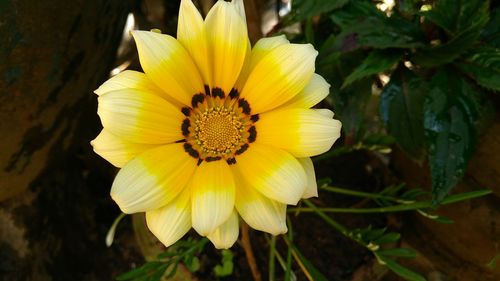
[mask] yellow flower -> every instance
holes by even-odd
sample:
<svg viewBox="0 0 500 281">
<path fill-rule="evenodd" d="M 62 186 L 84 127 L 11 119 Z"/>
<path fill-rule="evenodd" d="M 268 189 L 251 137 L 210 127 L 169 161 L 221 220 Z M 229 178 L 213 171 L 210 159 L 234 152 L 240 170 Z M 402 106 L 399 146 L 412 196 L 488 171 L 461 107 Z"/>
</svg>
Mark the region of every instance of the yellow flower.
<svg viewBox="0 0 500 281">
<path fill-rule="evenodd" d="M 231 248 L 238 236 L 238 215 L 253 228 L 276 235 L 286 232 L 286 204 L 296 204 L 302 198 L 317 196 L 317 189 L 311 157 L 329 150 L 340 134 L 341 122 L 332 119 L 334 113 L 326 109 L 309 109 L 328 95 L 330 85 L 320 76 L 314 73 L 317 53 L 311 44 L 292 44 L 283 36 L 262 38 L 251 49 L 247 33 L 245 14 L 242 0 L 218 1 L 204 20 L 190 0 L 182 0 L 179 15 L 177 38 L 153 32 L 133 31 L 143 72 L 125 71 L 108 80 L 95 91 L 99 100 L 98 112 L 104 129 L 92 142 L 95 152 L 116 166 L 121 168 L 111 188 L 111 195 L 124 213 L 146 212 L 147 225 L 166 247 L 177 241 L 192 227 L 202 236 L 207 236 L 217 248 Z"/>
</svg>

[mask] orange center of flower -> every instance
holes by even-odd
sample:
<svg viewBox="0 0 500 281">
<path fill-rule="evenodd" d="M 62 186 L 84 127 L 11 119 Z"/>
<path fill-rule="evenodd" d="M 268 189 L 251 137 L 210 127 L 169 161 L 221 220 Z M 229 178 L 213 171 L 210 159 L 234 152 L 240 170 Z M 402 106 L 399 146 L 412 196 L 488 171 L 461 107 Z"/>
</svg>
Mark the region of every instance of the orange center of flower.
<svg viewBox="0 0 500 281">
<path fill-rule="evenodd" d="M 251 115 L 251 110 L 249 104 L 243 99 L 239 98 L 237 90 L 233 90 L 226 96 L 224 92 L 219 88 L 215 88 L 207 94 L 197 94 L 192 97 L 192 107 L 182 108 L 182 112 L 186 117 L 182 124 L 181 129 L 185 139 L 184 149 L 191 156 L 199 159 L 199 164 L 203 161 L 215 161 L 224 159 L 230 164 L 236 163 L 235 156 L 244 153 L 251 143 L 255 141 L 257 133 L 254 124 L 258 119 L 258 115 Z"/>
</svg>

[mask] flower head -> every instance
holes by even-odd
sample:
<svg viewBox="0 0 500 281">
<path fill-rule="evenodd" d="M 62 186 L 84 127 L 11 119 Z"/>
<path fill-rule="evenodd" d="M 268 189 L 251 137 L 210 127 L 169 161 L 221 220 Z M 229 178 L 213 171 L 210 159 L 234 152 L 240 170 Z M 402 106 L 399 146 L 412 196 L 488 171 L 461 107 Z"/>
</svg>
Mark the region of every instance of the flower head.
<svg viewBox="0 0 500 281">
<path fill-rule="evenodd" d="M 111 188 L 111 195 L 124 213 L 146 212 L 148 228 L 167 246 L 177 241 L 192 227 L 201 235 L 206 236 L 219 248 L 229 248 L 237 240 L 239 216 L 253 228 L 276 235 L 286 232 L 286 204 L 295 204 L 302 198 L 318 196 L 311 156 L 328 151 L 340 134 L 340 122 L 332 118 L 334 113 L 326 109 L 309 109 L 328 95 L 329 85 L 322 77 L 314 73 L 316 52 L 311 44 L 292 44 L 283 36 L 263 38 L 251 48 L 248 38 L 243 4 L 242 0 L 218 1 L 204 20 L 190 0 L 181 0 L 177 38 L 153 32 L 133 31 L 143 72 L 125 71 L 108 80 L 95 91 L 99 102 L 98 113 L 104 128 L 92 144 L 97 153 L 116 166 L 121 168 Z"/>
</svg>

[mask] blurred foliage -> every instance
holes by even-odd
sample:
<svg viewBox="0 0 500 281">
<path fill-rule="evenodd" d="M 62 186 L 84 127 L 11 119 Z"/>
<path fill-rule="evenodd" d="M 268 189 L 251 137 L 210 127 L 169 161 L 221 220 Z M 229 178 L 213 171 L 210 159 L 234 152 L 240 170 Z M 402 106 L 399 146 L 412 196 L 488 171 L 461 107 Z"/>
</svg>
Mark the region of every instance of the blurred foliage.
<svg viewBox="0 0 500 281">
<path fill-rule="evenodd" d="M 355 0 L 303 1 L 292 1 L 292 12 L 283 19 L 284 25 L 302 21 L 305 32 L 295 35 L 294 41 L 313 43 L 320 51 L 316 70 L 332 84 L 331 93 L 327 99 L 342 122 L 346 147 L 361 146 L 367 136 L 387 132 L 408 156 L 421 164 L 428 160 L 432 179 L 432 194 L 435 205 L 442 201 L 463 176 L 475 146 L 477 137 L 492 111 L 489 97 L 500 92 L 500 6 L 487 0 L 454 1 L 450 0 L 406 0 L 394 1 L 394 7 L 386 7 L 384 1 Z M 374 102 L 379 103 L 379 118 L 374 119 L 369 110 L 369 105 Z"/>
</svg>

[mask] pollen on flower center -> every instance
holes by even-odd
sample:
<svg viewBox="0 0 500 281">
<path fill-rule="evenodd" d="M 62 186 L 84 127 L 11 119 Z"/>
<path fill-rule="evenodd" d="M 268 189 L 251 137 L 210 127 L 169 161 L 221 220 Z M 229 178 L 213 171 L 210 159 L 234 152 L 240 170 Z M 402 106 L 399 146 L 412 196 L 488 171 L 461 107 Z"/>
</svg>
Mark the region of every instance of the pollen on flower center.
<svg viewBox="0 0 500 281">
<path fill-rule="evenodd" d="M 241 138 L 242 124 L 237 115 L 223 107 L 216 107 L 214 108 L 210 108 L 205 111 L 196 122 L 194 130 L 195 132 L 195 137 L 204 151 L 208 153 L 227 153 L 234 149 L 237 145 L 241 143 Z"/>
<path fill-rule="evenodd" d="M 251 143 L 255 141 L 257 133 L 254 124 L 258 119 L 258 115 L 251 115 L 251 110 L 250 106 L 246 100 L 239 98 L 238 92 L 233 89 L 228 96 L 219 88 L 215 88 L 210 91 L 206 86 L 207 93 L 194 95 L 192 99 L 192 106 L 183 108 L 182 112 L 186 117 L 181 126 L 182 133 L 186 137 L 184 147 L 187 153 L 200 161 L 215 161 L 224 159 L 230 164 L 236 163 L 235 156 L 244 153 Z"/>
</svg>

